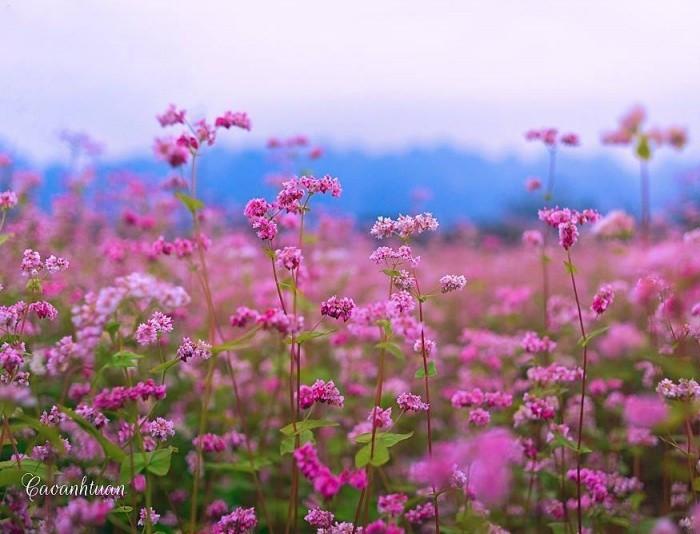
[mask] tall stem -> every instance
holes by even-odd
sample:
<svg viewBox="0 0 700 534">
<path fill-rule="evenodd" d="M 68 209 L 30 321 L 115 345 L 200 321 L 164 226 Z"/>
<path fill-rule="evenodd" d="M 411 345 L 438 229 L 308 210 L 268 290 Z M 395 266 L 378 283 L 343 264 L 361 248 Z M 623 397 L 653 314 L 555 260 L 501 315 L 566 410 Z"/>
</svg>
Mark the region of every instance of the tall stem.
<svg viewBox="0 0 700 534">
<path fill-rule="evenodd" d="M 578 532 L 581 534 L 582 530 L 581 478 L 580 474 L 581 470 L 581 461 L 582 457 L 581 450 L 583 427 L 584 408 L 586 384 L 587 372 L 587 345 L 586 334 L 581 307 L 580 301 L 574 274 L 574 268 L 571 257 L 570 251 L 567 250 L 568 266 L 577 308 L 580 329 L 583 342 L 583 369 L 579 412 L 577 446 L 577 476 L 576 480 L 577 488 L 577 512 Z"/>
<path fill-rule="evenodd" d="M 418 298 L 419 320 L 421 327 L 421 349 L 423 365 L 424 383 L 424 387 L 426 402 L 428 406 L 426 413 L 427 418 L 428 450 L 429 457 L 432 461 L 433 454 L 432 447 L 432 407 L 430 395 L 429 380 L 429 373 L 427 353 L 425 341 L 424 316 L 423 309 L 423 299 L 421 294 L 417 276 L 414 276 Z M 435 485 L 432 486 L 433 498 L 433 503 L 435 511 L 435 525 L 436 533 L 440 534 L 440 526 L 438 496 Z"/>
<path fill-rule="evenodd" d="M 650 229 L 650 186 L 649 179 L 648 164 L 646 160 L 642 159 L 640 162 L 640 207 L 641 215 L 642 237 L 644 243 L 647 243 L 649 239 Z"/>
</svg>

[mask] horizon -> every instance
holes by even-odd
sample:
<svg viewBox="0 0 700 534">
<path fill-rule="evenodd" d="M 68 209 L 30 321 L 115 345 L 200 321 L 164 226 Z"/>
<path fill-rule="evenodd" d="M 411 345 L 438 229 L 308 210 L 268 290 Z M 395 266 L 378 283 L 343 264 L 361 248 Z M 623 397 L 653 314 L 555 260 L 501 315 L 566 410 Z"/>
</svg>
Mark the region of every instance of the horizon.
<svg viewBox="0 0 700 534">
<path fill-rule="evenodd" d="M 488 7 L 472 2 L 456 4 L 444 0 L 430 6 L 390 2 L 378 6 L 363 1 L 349 8 L 312 1 L 302 7 L 275 2 L 267 6 L 228 6 L 212 0 L 169 10 L 166 3 L 154 1 L 142 7 L 136 20 L 129 15 L 135 3 L 81 5 L 65 0 L 50 4 L 51 17 L 40 17 L 47 5 L 35 0 L 20 3 L 6 0 L 0 8 L 0 43 L 13 53 L 0 56 L 0 69 L 9 74 L 0 97 L 0 139 L 13 150 L 41 165 L 66 159 L 56 138 L 63 129 L 86 132 L 106 146 L 105 159 L 114 160 L 150 151 L 153 137 L 162 134 L 155 118 L 170 102 L 210 117 L 227 109 L 248 112 L 253 122 L 253 132 L 221 141 L 230 147 L 262 147 L 268 137 L 305 134 L 323 146 L 336 149 L 355 148 L 374 153 L 390 153 L 412 147 L 448 145 L 494 159 L 513 153 L 529 158 L 538 151 L 524 141 L 523 134 L 528 128 L 550 126 L 582 135 L 581 155 L 608 153 L 620 161 L 633 161 L 627 152 L 601 146 L 598 136 L 635 102 L 648 107 L 650 125 L 681 125 L 689 128 L 691 143 L 682 155 L 661 150 L 658 159 L 699 160 L 693 133 L 700 130 L 700 109 L 686 106 L 700 88 L 700 72 L 689 67 L 686 58 L 700 55 L 700 43 L 693 39 L 693 21 L 700 18 L 700 4 L 679 0 L 663 6 L 643 5 L 627 0 L 611 5 L 601 2 L 558 3 L 540 0 L 523 5 L 509 0 Z M 225 29 L 212 28 L 211 20 L 226 20 Z M 153 39 L 138 39 L 149 32 Z M 604 22 L 597 16 L 605 8 Z"/>
</svg>

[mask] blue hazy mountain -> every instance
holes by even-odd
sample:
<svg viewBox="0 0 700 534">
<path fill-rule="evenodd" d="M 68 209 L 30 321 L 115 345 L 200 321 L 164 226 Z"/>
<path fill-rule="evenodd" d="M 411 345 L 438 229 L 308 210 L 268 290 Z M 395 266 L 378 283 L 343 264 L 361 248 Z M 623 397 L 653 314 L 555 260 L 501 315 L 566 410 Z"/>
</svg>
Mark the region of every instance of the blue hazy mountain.
<svg viewBox="0 0 700 534">
<path fill-rule="evenodd" d="M 342 198 L 332 201 L 332 210 L 352 214 L 361 221 L 380 214 L 389 215 L 409 212 L 416 207 L 412 193 L 418 188 L 431 190 L 431 198 L 421 203 L 421 208 L 431 211 L 446 223 L 465 220 L 488 225 L 498 224 L 522 216 L 531 216 L 542 203 L 540 194 L 526 193 L 523 180 L 529 176 L 545 176 L 547 160 L 526 161 L 514 156 L 497 159 L 488 159 L 476 153 L 449 147 L 421 148 L 382 154 L 369 153 L 358 150 L 328 150 L 320 160 L 309 163 L 317 175 L 331 174 L 340 178 L 344 189 Z M 584 157 L 560 154 L 555 189 L 555 200 L 558 204 L 576 207 L 596 207 L 603 212 L 618 207 L 636 214 L 639 195 L 638 175 L 606 156 Z M 275 193 L 263 178 L 277 171 L 267 152 L 260 150 L 236 151 L 215 149 L 208 152 L 199 165 L 200 192 L 205 200 L 234 208 L 254 196 L 271 196 Z M 683 193 L 679 178 L 684 168 L 667 165 L 653 165 L 651 170 L 653 207 L 657 210 L 676 200 Z M 171 172 L 167 167 L 149 156 L 131 158 L 98 166 L 96 188 L 103 187 L 110 172 L 128 170 L 159 181 Z M 44 170 L 46 179 L 41 193 L 43 205 L 48 205 L 51 196 L 59 190 L 64 169 L 54 166 Z"/>
</svg>

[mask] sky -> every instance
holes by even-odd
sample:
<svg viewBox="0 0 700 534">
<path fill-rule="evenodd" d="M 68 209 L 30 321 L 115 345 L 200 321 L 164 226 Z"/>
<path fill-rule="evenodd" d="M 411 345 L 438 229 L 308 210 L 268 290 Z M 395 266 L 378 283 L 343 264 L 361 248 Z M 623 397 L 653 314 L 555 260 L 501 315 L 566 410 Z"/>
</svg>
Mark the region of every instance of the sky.
<svg viewBox="0 0 700 534">
<path fill-rule="evenodd" d="M 62 129 L 87 131 L 106 146 L 106 159 L 150 152 L 153 137 L 161 133 L 153 116 L 173 102 L 197 115 L 213 116 L 227 109 L 247 111 L 253 122 L 253 132 L 228 135 L 225 142 L 240 147 L 261 146 L 268 137 L 303 133 L 328 146 L 381 152 L 448 143 L 494 157 L 515 152 L 527 156 L 533 148 L 526 145 L 521 134 L 530 127 L 553 126 L 582 134 L 582 155 L 614 150 L 599 145 L 599 134 L 634 102 L 648 106 L 651 124 L 688 126 L 692 143 L 685 158 L 700 157 L 694 134 L 700 131 L 700 35 L 697 30 L 700 3 L 695 0 L 566 0 L 454 0 L 359 0 L 339 2 L 324 0 L 239 2 L 206 0 L 0 0 L 0 143 L 41 163 L 59 159 L 66 151 L 56 139 Z"/>
</svg>

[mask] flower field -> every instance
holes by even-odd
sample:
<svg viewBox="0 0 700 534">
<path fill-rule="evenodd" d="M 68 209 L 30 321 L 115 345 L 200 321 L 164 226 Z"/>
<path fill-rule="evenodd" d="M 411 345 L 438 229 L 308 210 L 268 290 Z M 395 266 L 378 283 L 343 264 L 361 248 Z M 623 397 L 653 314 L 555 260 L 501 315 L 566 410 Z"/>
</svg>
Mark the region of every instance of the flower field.
<svg viewBox="0 0 700 534">
<path fill-rule="evenodd" d="M 543 128 L 525 134 L 552 158 L 544 177 L 528 179 L 521 194 L 542 200 L 518 239 L 459 226 L 445 227 L 431 213 L 387 214 L 370 223 L 357 223 L 332 207 L 343 193 L 342 178 L 324 174 L 322 151 L 301 137 L 269 142 L 286 169 L 268 177 L 269 194 L 235 209 L 207 202 L 198 194 L 198 165 L 220 136 L 244 136 L 252 123 L 245 113 L 227 112 L 207 122 L 172 105 L 157 117 L 164 134 L 154 142 L 155 156 L 171 167 L 157 182 L 125 172 L 112 177 L 109 190 L 88 196 L 95 146 L 84 136 L 67 139 L 80 159 L 48 212 L 37 205 L 38 174 L 14 167 L 10 154 L 0 159 L 0 532 L 362 533 L 643 532 L 662 534 L 700 531 L 700 385 L 695 381 L 700 361 L 700 228 L 652 217 L 648 165 L 657 150 L 681 149 L 687 141 L 682 128 L 647 129 L 644 110 L 635 107 L 602 142 L 630 148 L 640 161 L 641 218 L 619 211 L 599 213 L 591 206 L 557 206 L 556 153 L 579 145 L 578 135 Z M 295 168 L 297 154 L 304 154 L 315 171 Z M 105 488 L 122 486 L 124 494 L 111 496 Z"/>
</svg>

